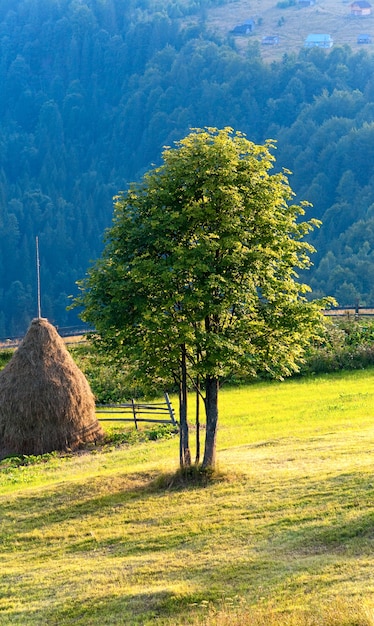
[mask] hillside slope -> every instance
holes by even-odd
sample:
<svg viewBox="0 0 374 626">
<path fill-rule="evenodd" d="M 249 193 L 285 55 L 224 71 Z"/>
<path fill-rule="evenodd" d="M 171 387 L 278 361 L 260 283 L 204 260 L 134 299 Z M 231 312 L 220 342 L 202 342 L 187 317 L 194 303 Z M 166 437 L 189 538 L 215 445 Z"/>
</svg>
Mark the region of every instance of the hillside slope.
<svg viewBox="0 0 374 626">
<path fill-rule="evenodd" d="M 42 314 L 61 327 L 77 324 L 76 312 L 66 311 L 70 295 L 77 292 L 76 281 L 84 276 L 91 261 L 101 254 L 103 233 L 112 220 L 112 197 L 160 160 L 162 148 L 185 136 L 191 127 L 230 126 L 245 133 L 253 142 L 262 143 L 269 138 L 277 140 L 277 168 L 286 167 L 295 172 L 290 181 L 299 199 L 315 204 L 309 213 L 324 222 L 315 241 L 318 251 L 315 270 L 305 278 L 317 291 L 337 296 L 341 304 L 373 304 L 374 264 L 374 175 L 374 58 L 369 44 L 356 51 L 336 45 L 329 51 L 299 48 L 304 35 L 299 17 L 321 12 L 321 4 L 310 9 L 282 9 L 261 3 L 262 17 L 255 3 L 208 1 L 203 6 L 195 1 L 117 0 L 79 2 L 42 0 L 11 0 L 0 3 L 0 312 L 0 339 L 23 334 L 36 313 L 35 237 L 39 237 L 41 269 Z M 295 15 L 299 21 L 294 54 L 283 55 L 282 43 L 273 47 L 261 46 L 259 36 L 276 32 L 278 16 L 286 16 L 279 33 L 286 33 Z M 254 35 L 244 38 L 228 36 L 228 29 L 249 15 L 258 15 Z M 353 22 L 344 17 L 349 5 L 339 4 L 341 24 Z M 273 53 L 281 56 L 280 63 L 267 63 Z M 369 26 L 372 17 L 357 24 Z"/>
<path fill-rule="evenodd" d="M 0 528 L 0 623 L 4 626 L 187 626 L 260 626 L 337 626 L 348 625 L 373 626 L 374 587 L 371 578 L 373 567 L 373 484 L 372 455 L 374 436 L 372 370 L 272 384 L 260 384 L 223 390 L 218 444 L 220 477 L 204 487 L 179 488 L 174 474 L 178 461 L 178 438 L 96 449 L 75 455 L 14 458 L 0 463 L 0 503 L 2 516 Z"/>
<path fill-rule="evenodd" d="M 327 33 L 331 35 L 335 45 L 349 45 L 353 50 L 358 49 L 364 44 L 357 44 L 358 34 L 365 33 L 371 34 L 374 42 L 374 11 L 370 16 L 360 17 L 351 16 L 350 1 L 342 2 L 338 0 L 321 0 L 310 6 L 300 6 L 297 0 L 292 7 L 292 1 L 289 7 L 287 0 L 277 2 L 276 0 L 237 0 L 221 6 L 213 8 L 208 11 L 208 27 L 225 38 L 235 26 L 249 19 L 253 19 L 255 23 L 253 32 L 245 36 L 235 36 L 235 43 L 240 51 L 245 52 L 249 42 L 261 42 L 263 37 L 276 35 L 279 39 L 279 45 L 261 45 L 261 55 L 264 59 L 273 60 L 280 60 L 284 54 L 298 53 L 303 46 L 308 33 Z"/>
</svg>

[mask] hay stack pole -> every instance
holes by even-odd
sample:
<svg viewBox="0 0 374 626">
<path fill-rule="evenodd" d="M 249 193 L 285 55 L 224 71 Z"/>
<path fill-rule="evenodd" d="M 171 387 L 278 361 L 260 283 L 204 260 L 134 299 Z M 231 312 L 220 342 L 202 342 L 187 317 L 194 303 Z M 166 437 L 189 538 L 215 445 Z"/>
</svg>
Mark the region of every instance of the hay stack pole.
<svg viewBox="0 0 374 626">
<path fill-rule="evenodd" d="M 42 316 L 41 315 L 41 293 L 40 272 L 40 267 L 39 246 L 39 241 L 37 236 L 36 238 L 36 260 L 37 282 L 37 300 L 38 316 L 39 320 Z"/>
<path fill-rule="evenodd" d="M 56 450 L 74 450 L 83 444 L 101 439 L 103 432 L 96 417 L 94 396 L 84 375 L 75 363 L 55 328 L 44 318 L 38 317 L 32 321 L 25 337 L 9 363 L 0 373 L 0 458 L 13 454 L 41 454 Z"/>
</svg>

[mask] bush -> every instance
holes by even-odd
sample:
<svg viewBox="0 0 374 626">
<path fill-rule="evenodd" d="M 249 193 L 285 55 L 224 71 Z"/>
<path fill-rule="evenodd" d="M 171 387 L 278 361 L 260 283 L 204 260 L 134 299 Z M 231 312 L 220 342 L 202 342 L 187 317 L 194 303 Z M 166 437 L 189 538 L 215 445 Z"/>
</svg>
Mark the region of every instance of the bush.
<svg viewBox="0 0 374 626">
<path fill-rule="evenodd" d="M 323 336 L 309 347 L 300 366 L 300 375 L 318 374 L 344 370 L 362 369 L 374 365 L 374 320 L 368 319 L 340 319 L 326 318 L 326 322 Z M 119 359 L 114 356 L 100 353 L 94 345 L 88 342 L 71 348 L 72 355 L 81 369 L 86 375 L 98 403 L 103 404 L 128 402 L 133 398 L 151 398 L 162 395 L 166 385 L 164 381 L 147 381 Z M 225 380 L 230 385 L 246 384 L 255 381 L 253 375 L 238 374 L 234 373 Z M 169 392 L 174 390 L 172 382 L 167 380 Z M 270 375 L 264 372 L 259 378 L 268 379 Z M 10 355 L 4 356 L 5 360 L 10 358 L 11 350 Z"/>
<path fill-rule="evenodd" d="M 147 441 L 157 441 L 161 439 L 168 439 L 174 437 L 178 432 L 178 428 L 168 424 L 161 424 L 159 425 L 153 425 L 142 430 L 129 429 L 125 430 L 118 427 L 113 429 L 106 434 L 104 440 L 104 444 L 118 445 L 127 444 L 132 444 Z"/>
<path fill-rule="evenodd" d="M 0 350 L 0 370 L 9 362 L 13 354 L 13 350 L 9 349 L 3 349 L 5 350 Z"/>
<path fill-rule="evenodd" d="M 78 346 L 71 346 L 70 351 L 74 359 L 87 378 L 89 382 L 98 404 L 113 404 L 131 401 L 132 398 L 149 398 L 162 395 L 164 388 L 161 382 L 156 381 L 148 382 L 140 378 L 130 366 L 111 354 L 103 354 L 91 343 L 89 341 Z"/>
<path fill-rule="evenodd" d="M 332 320 L 326 319 L 325 334 L 320 341 L 311 345 L 305 356 L 305 361 L 301 367 L 301 374 L 320 373 L 343 370 L 362 369 L 374 365 L 374 321 L 362 319 L 340 320 Z"/>
</svg>

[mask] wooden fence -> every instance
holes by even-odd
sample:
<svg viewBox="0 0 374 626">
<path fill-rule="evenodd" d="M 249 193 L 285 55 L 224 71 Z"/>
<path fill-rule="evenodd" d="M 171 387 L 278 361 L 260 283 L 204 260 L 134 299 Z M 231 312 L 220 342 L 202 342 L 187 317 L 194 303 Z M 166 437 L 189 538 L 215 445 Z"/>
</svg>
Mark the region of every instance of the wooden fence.
<svg viewBox="0 0 374 626">
<path fill-rule="evenodd" d="M 374 317 L 374 307 L 347 306 L 349 307 L 334 307 L 324 312 L 325 315 L 329 317 L 346 318 L 347 320 L 351 319 L 368 318 Z"/>
<path fill-rule="evenodd" d="M 139 403 L 134 400 L 128 403 L 120 404 L 100 405 L 96 405 L 97 416 L 99 421 L 111 421 L 134 422 L 136 430 L 139 422 L 146 422 L 166 424 L 170 424 L 177 427 L 178 424 L 175 418 L 175 414 L 169 396 L 165 393 L 165 402 L 161 403 Z M 118 414 L 131 415 L 131 417 L 117 417 Z M 103 413 L 107 417 L 100 417 Z"/>
</svg>

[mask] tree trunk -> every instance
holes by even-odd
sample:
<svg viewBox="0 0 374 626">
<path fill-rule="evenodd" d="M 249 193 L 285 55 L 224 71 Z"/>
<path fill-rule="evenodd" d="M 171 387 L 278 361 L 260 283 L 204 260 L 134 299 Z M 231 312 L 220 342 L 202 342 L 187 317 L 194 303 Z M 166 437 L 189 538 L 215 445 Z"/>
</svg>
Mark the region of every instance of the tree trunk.
<svg viewBox="0 0 374 626">
<path fill-rule="evenodd" d="M 202 466 L 205 467 L 209 467 L 213 468 L 215 466 L 216 448 L 216 440 L 218 421 L 218 398 L 219 382 L 217 377 L 207 377 L 205 382 L 206 388 L 205 406 L 206 416 L 206 432 L 204 456 Z"/>
<path fill-rule="evenodd" d="M 196 451 L 195 464 L 198 465 L 200 461 L 200 380 L 198 375 L 196 381 L 196 419 L 195 423 L 196 427 Z"/>
<path fill-rule="evenodd" d="M 180 468 L 191 466 L 191 456 L 189 448 L 189 438 L 187 414 L 187 376 L 186 353 L 185 345 L 181 345 L 181 378 L 179 392 L 179 402 L 180 424 Z"/>
</svg>

